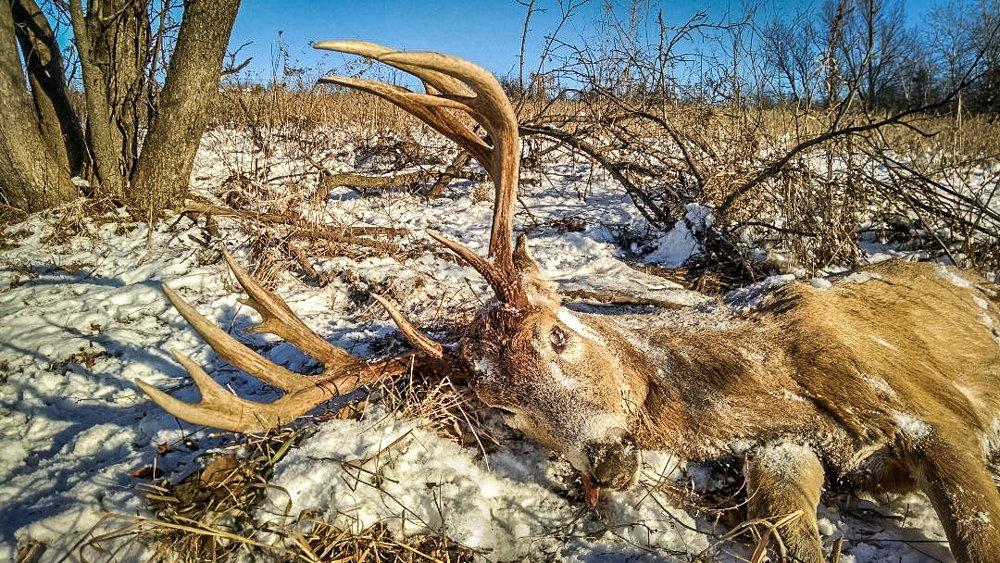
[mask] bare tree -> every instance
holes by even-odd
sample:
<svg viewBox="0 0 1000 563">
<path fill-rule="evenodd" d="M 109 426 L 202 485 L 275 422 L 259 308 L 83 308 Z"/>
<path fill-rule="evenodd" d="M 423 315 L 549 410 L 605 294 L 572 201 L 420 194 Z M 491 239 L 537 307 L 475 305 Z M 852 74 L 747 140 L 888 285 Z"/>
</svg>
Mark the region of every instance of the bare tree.
<svg viewBox="0 0 1000 563">
<path fill-rule="evenodd" d="M 863 224 L 878 220 L 878 213 L 918 211 L 923 218 L 914 228 L 927 232 L 944 228 L 957 239 L 931 242 L 966 265 L 989 260 L 978 241 L 1000 237 L 987 194 L 949 188 L 949 180 L 976 166 L 967 158 L 926 165 L 898 155 L 913 153 L 899 139 L 934 135 L 923 129 L 930 118 L 953 107 L 959 95 L 982 85 L 989 67 L 985 62 L 998 40 L 996 25 L 972 49 L 972 56 L 957 65 L 956 79 L 934 90 L 928 53 L 905 26 L 900 3 L 878 0 L 831 0 L 819 11 L 757 25 L 753 12 L 712 22 L 703 12 L 670 27 L 657 10 L 638 17 L 607 10 L 597 38 L 559 46 L 562 65 L 551 71 L 568 84 L 574 110 L 522 116 L 523 136 L 546 138 L 589 159 L 619 183 L 651 225 L 664 231 L 685 220 L 688 204 L 709 205 L 716 217 L 713 227 L 694 231 L 710 260 L 720 262 L 742 282 L 767 270 L 754 251 L 777 243 L 805 269 L 852 263 L 861 257 L 857 242 Z M 698 52 L 696 44 L 712 45 L 708 52 Z M 774 117 L 783 121 L 775 134 Z"/>
<path fill-rule="evenodd" d="M 62 54 L 54 32 L 47 19 L 34 0 L 16 0 L 11 5 L 16 33 L 27 69 L 31 93 L 40 128 L 48 146 L 63 168 L 67 169 L 71 176 L 82 175 L 90 162 L 79 117 L 71 102 L 67 82 L 63 72 Z"/>
<path fill-rule="evenodd" d="M 141 214 L 157 214 L 184 194 L 199 141 L 208 119 L 208 108 L 217 91 L 222 61 L 240 0 L 185 0 L 180 26 L 174 25 L 175 0 L 162 0 L 154 6 L 151 0 L 107 0 L 103 2 L 74 0 L 52 6 L 49 16 L 33 0 L 13 0 L 5 5 L 4 33 L 18 39 L 27 72 L 27 82 L 15 49 L 4 52 L 5 71 L 12 81 L 4 85 L 11 93 L 3 99 L 20 107 L 18 100 L 29 99 L 28 111 L 5 112 L 4 116 L 38 132 L 52 158 L 43 159 L 53 165 L 43 174 L 49 184 L 55 177 L 70 190 L 58 190 L 62 197 L 27 201 L 23 195 L 24 176 L 32 167 L 0 170 L 0 194 L 14 207 L 25 210 L 41 209 L 67 199 L 66 193 L 75 193 L 69 178 L 80 175 L 90 182 L 89 195 L 108 197 Z M 68 96 L 66 73 L 56 39 L 48 20 L 48 16 L 69 18 L 81 70 L 86 122 L 85 130 Z M 17 127 L 9 127 L 2 133 L 11 139 L 2 155 L 13 163 L 19 151 L 37 155 L 34 139 L 26 137 Z M 171 33 L 177 29 L 177 41 L 165 69 Z M 42 173 L 36 171 L 34 185 L 42 185 Z M 165 80 L 160 92 L 159 79 Z"/>
<path fill-rule="evenodd" d="M 217 93 L 222 62 L 240 0 L 215 0 L 188 3 L 160 103 L 161 110 L 150 129 L 133 180 L 133 187 L 127 199 L 131 206 L 159 210 L 186 192 L 189 178 L 202 133 L 208 121 L 208 105 Z"/>
<path fill-rule="evenodd" d="M 15 35 L 15 26 L 10 2 L 0 2 L 0 203 L 24 211 L 32 212 L 68 201 L 76 197 L 76 191 L 66 171 L 59 166 L 62 160 L 55 155 L 44 140 L 40 123 L 25 85 L 25 80 Z M 42 109 L 46 111 L 53 107 L 43 105 L 47 100 L 41 95 Z"/>
</svg>

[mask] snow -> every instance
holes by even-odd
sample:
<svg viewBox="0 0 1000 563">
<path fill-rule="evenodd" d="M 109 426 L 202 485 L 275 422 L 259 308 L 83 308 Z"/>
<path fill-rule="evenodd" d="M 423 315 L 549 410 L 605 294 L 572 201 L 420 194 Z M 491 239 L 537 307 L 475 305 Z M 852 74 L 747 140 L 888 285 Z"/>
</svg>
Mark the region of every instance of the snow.
<svg viewBox="0 0 1000 563">
<path fill-rule="evenodd" d="M 824 278 L 814 277 L 809 280 L 810 285 L 818 289 L 823 290 L 828 289 L 832 287 L 832 282 Z"/>
<path fill-rule="evenodd" d="M 861 284 L 873 280 L 882 279 L 879 274 L 871 272 L 854 272 L 844 278 L 844 282 Z"/>
<path fill-rule="evenodd" d="M 784 441 L 764 447 L 755 459 L 755 463 L 778 475 L 793 479 L 803 470 L 805 465 L 813 466 L 817 464 L 816 455 L 808 448 L 799 444 Z"/>
<path fill-rule="evenodd" d="M 865 374 L 863 377 L 866 382 L 872 389 L 885 398 L 890 399 L 895 399 L 899 396 L 892 387 L 884 378 L 874 375 Z"/>
<path fill-rule="evenodd" d="M 172 218 L 156 224 L 79 221 L 72 231 L 56 215 L 43 213 L 4 230 L 13 247 L 0 251 L 0 560 L 14 560 L 17 547 L 31 540 L 47 544 L 41 560 L 54 562 L 96 533 L 122 527 L 101 518 L 103 511 L 151 516 L 136 487 L 148 481 L 131 473 L 151 465 L 175 481 L 200 468 L 199 456 L 232 441 L 232 436 L 180 424 L 139 393 L 134 383 L 139 377 L 185 401 L 198 395 L 167 351 L 175 349 L 202 365 L 219 382 L 249 400 L 270 401 L 276 393 L 220 361 L 167 303 L 158 288 L 165 282 L 208 318 L 273 361 L 294 370 L 308 371 L 316 365 L 299 351 L 270 337 L 244 332 L 256 316 L 239 302 L 216 248 L 223 245 L 243 259 L 248 239 L 235 222 L 219 218 L 222 243 L 201 244 L 212 237 L 201 226 Z M 354 529 L 380 520 L 401 533 L 441 532 L 464 544 L 491 550 L 489 559 L 642 560 L 686 561 L 712 545 L 728 530 L 697 512 L 675 506 L 662 486 L 686 488 L 708 481 L 709 468 L 685 464 L 663 452 L 644 452 L 641 483 L 628 492 L 605 491 L 598 513 L 584 508 L 571 466 L 522 437 L 512 436 L 486 455 L 434 433 L 425 422 L 372 409 L 364 419 L 327 421 L 282 460 L 275 473 L 267 501 L 255 510 L 258 521 L 289 520 L 307 508 Z M 567 159 L 554 165 L 522 194 L 531 216 L 518 206 L 518 227 L 529 231 L 531 254 L 562 290 L 613 291 L 692 307 L 707 299 L 661 277 L 638 271 L 623 259 L 636 249 L 621 247 L 616 230 L 640 231 L 646 222 L 611 180 L 598 174 L 584 199 L 574 185 L 586 167 Z M 430 201 L 400 193 L 360 196 L 341 188 L 308 214 L 316 219 L 339 224 L 407 227 L 411 232 L 398 242 L 416 251 L 404 264 L 381 256 L 319 258 L 314 266 L 320 273 L 352 272 L 361 286 L 395 287 L 416 320 L 429 325 L 439 313 L 419 307 L 430 300 L 460 312 L 477 305 L 486 285 L 474 271 L 419 249 L 428 227 L 482 250 L 488 241 L 491 203 L 472 200 L 470 182 L 458 181 L 440 198 Z M 944 537 L 925 496 L 910 496 L 880 517 L 840 513 L 841 505 L 820 507 L 826 542 L 845 536 L 845 561 L 919 560 L 921 545 L 899 540 L 940 541 Z M 350 299 L 351 287 L 341 279 L 319 288 L 285 275 L 276 290 L 306 323 L 329 341 L 359 354 L 370 353 L 368 341 L 395 333 L 387 318 Z M 240 134 L 222 129 L 206 136 L 193 176 L 197 192 L 212 199 L 238 160 L 244 166 L 251 149 L 234 143 Z M 690 206 L 685 216 L 642 261 L 676 266 L 696 251 L 691 234 L 713 221 L 706 207 Z M 736 307 L 749 307 L 769 290 L 795 279 L 785 274 L 730 294 Z M 584 230 L 564 233 L 545 225 L 569 217 L 582 219 Z M 129 542 L 121 560 L 148 560 L 143 542 Z M 344 141 L 333 160 L 349 163 L 357 147 Z M 562 321 L 584 335 L 589 331 L 567 312 Z M 275 176 L 290 172 L 291 158 L 271 171 Z M 371 472 L 383 477 L 372 487 Z"/>
<path fill-rule="evenodd" d="M 478 461 L 473 452 L 420 427 L 420 421 L 387 418 L 383 413 L 373 412 L 361 420 L 331 420 L 277 465 L 268 500 L 256 514 L 261 523 L 293 519 L 304 509 L 351 529 L 360 530 L 377 522 L 385 522 L 398 532 L 412 534 L 446 529 L 451 538 L 467 546 L 488 551 L 488 559 L 507 561 L 526 557 L 586 559 L 595 549 L 625 557 L 666 550 L 696 554 L 708 547 L 707 535 L 695 530 L 696 521 L 680 509 L 664 511 L 638 491 L 614 493 L 603 522 L 579 513 L 580 509 L 564 497 L 566 485 L 555 480 L 555 470 L 566 473 L 569 468 L 548 462 L 546 453 L 525 443 L 521 452 L 503 450 Z M 668 454 L 647 451 L 644 474 L 654 482 L 668 466 L 678 466 Z M 559 536 L 572 536 L 569 541 L 559 540 Z"/>
<path fill-rule="evenodd" d="M 646 261 L 666 267 L 679 267 L 690 257 L 701 249 L 695 234 L 701 230 L 711 227 L 714 222 L 714 218 L 709 208 L 696 204 L 688 204 L 685 208 L 685 217 L 677 221 L 671 230 L 657 240 L 655 249 L 646 257 Z"/>
<path fill-rule="evenodd" d="M 780 275 L 772 275 L 757 283 L 733 290 L 726 294 L 726 301 L 737 310 L 750 310 L 759 307 L 763 302 L 766 296 L 775 289 L 790 284 L 796 280 L 795 274 L 782 274 Z"/>
<path fill-rule="evenodd" d="M 905 435 L 913 440 L 919 440 L 924 438 L 930 434 L 931 430 L 930 426 L 925 422 L 917 418 L 911 414 L 899 411 L 892 411 L 893 418 L 896 423 L 899 430 Z"/>
<path fill-rule="evenodd" d="M 939 266 L 935 268 L 935 274 L 945 279 L 956 286 L 964 288 L 970 288 L 974 285 L 968 280 L 959 275 L 952 270 L 944 266 Z"/>
</svg>

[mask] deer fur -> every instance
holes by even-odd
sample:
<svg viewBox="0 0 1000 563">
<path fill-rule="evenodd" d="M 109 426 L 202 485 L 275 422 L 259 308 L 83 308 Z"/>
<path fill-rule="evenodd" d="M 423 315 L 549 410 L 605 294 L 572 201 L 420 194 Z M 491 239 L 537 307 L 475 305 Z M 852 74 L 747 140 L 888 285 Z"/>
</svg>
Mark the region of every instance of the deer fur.
<svg viewBox="0 0 1000 563">
<path fill-rule="evenodd" d="M 532 292 L 533 311 L 512 322 L 501 310 L 485 313 L 465 345 L 479 374 L 471 385 L 485 402 L 504 410 L 507 423 L 563 453 L 583 473 L 595 471 L 582 448 L 587 444 L 626 439 L 636 449 L 662 449 L 699 462 L 736 454 L 744 457 L 751 516 L 778 517 L 801 510 L 785 541 L 793 558 L 805 561 L 824 560 L 815 515 L 825 475 L 877 491 L 924 490 L 939 515 L 956 558 L 963 561 L 1000 561 L 1000 495 L 986 465 L 1000 450 L 1000 343 L 996 288 L 971 273 L 933 264 L 892 261 L 872 266 L 825 289 L 798 282 L 774 291 L 757 311 L 747 315 L 690 311 L 642 315 L 594 315 L 567 311 L 556 306 L 554 296 Z M 633 480 L 638 463 L 629 461 L 618 474 L 604 475 L 605 485 L 622 488 Z M 555 327 L 565 334 L 559 355 L 540 344 Z M 534 270 L 526 286 L 545 287 Z"/>
</svg>

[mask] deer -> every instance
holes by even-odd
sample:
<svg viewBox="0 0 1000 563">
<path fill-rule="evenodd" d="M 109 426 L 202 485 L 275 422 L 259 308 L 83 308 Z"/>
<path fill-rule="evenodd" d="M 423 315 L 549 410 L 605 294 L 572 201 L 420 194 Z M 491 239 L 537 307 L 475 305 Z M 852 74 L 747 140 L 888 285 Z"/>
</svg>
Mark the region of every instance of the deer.
<svg viewBox="0 0 1000 563">
<path fill-rule="evenodd" d="M 225 361 L 284 393 L 269 404 L 243 400 L 222 387 L 191 359 L 175 353 L 201 394 L 196 404 L 179 400 L 140 380 L 136 385 L 167 412 L 188 423 L 252 434 L 290 423 L 328 401 L 423 365 L 460 379 L 509 426 L 565 457 L 579 474 L 586 504 L 597 506 L 603 488 L 625 489 L 637 482 L 641 450 L 666 450 L 696 463 L 732 456 L 742 459 L 749 518 L 775 518 L 796 514 L 782 536 L 790 559 L 817 562 L 825 558 L 815 512 L 826 480 L 838 479 L 868 491 L 924 491 L 942 522 L 953 555 L 960 561 L 1000 561 L 1000 494 L 988 468 L 1000 452 L 1000 324 L 997 286 L 973 272 L 937 264 L 887 261 L 828 285 L 796 282 L 772 291 L 758 308 L 746 313 L 695 310 L 604 314 L 571 310 L 531 256 L 525 234 L 514 235 L 514 217 L 521 151 L 517 115 L 493 74 L 467 60 L 432 52 L 401 51 L 364 41 L 322 41 L 313 47 L 375 60 L 420 78 L 425 92 L 353 77 L 325 76 L 321 81 L 378 95 L 409 112 L 471 154 L 485 170 L 496 191 L 487 257 L 432 230 L 428 235 L 481 275 L 495 294 L 453 341 L 439 342 L 423 332 L 388 299 L 373 294 L 410 346 L 406 352 L 378 360 L 355 357 L 310 330 L 281 298 L 254 279 L 228 253 L 223 256 L 263 322 L 249 330 L 272 333 L 299 348 L 324 366 L 320 374 L 305 376 L 270 362 L 206 319 L 165 284 L 162 291 L 180 314 Z M 478 135 L 463 113 L 486 132 Z"/>
</svg>

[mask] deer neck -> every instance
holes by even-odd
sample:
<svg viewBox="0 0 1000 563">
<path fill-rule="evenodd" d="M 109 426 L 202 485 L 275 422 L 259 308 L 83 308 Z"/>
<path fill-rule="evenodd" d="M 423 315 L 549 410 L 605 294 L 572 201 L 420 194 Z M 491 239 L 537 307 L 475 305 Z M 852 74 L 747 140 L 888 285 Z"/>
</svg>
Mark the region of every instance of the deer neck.
<svg viewBox="0 0 1000 563">
<path fill-rule="evenodd" d="M 633 413 L 633 430 L 644 448 L 667 450 L 689 459 L 705 459 L 738 449 L 750 437 L 767 430 L 780 431 L 780 420 L 788 420 L 787 413 L 802 408 L 804 417 L 809 406 L 796 399 L 794 385 L 782 367 L 782 352 L 772 344 L 775 340 L 768 326 L 745 324 L 723 328 L 687 328 L 663 326 L 655 322 L 646 327 L 633 323 L 605 323 L 599 325 L 621 366 L 622 374 L 639 406 Z M 775 401 L 760 399 L 773 394 Z"/>
</svg>

